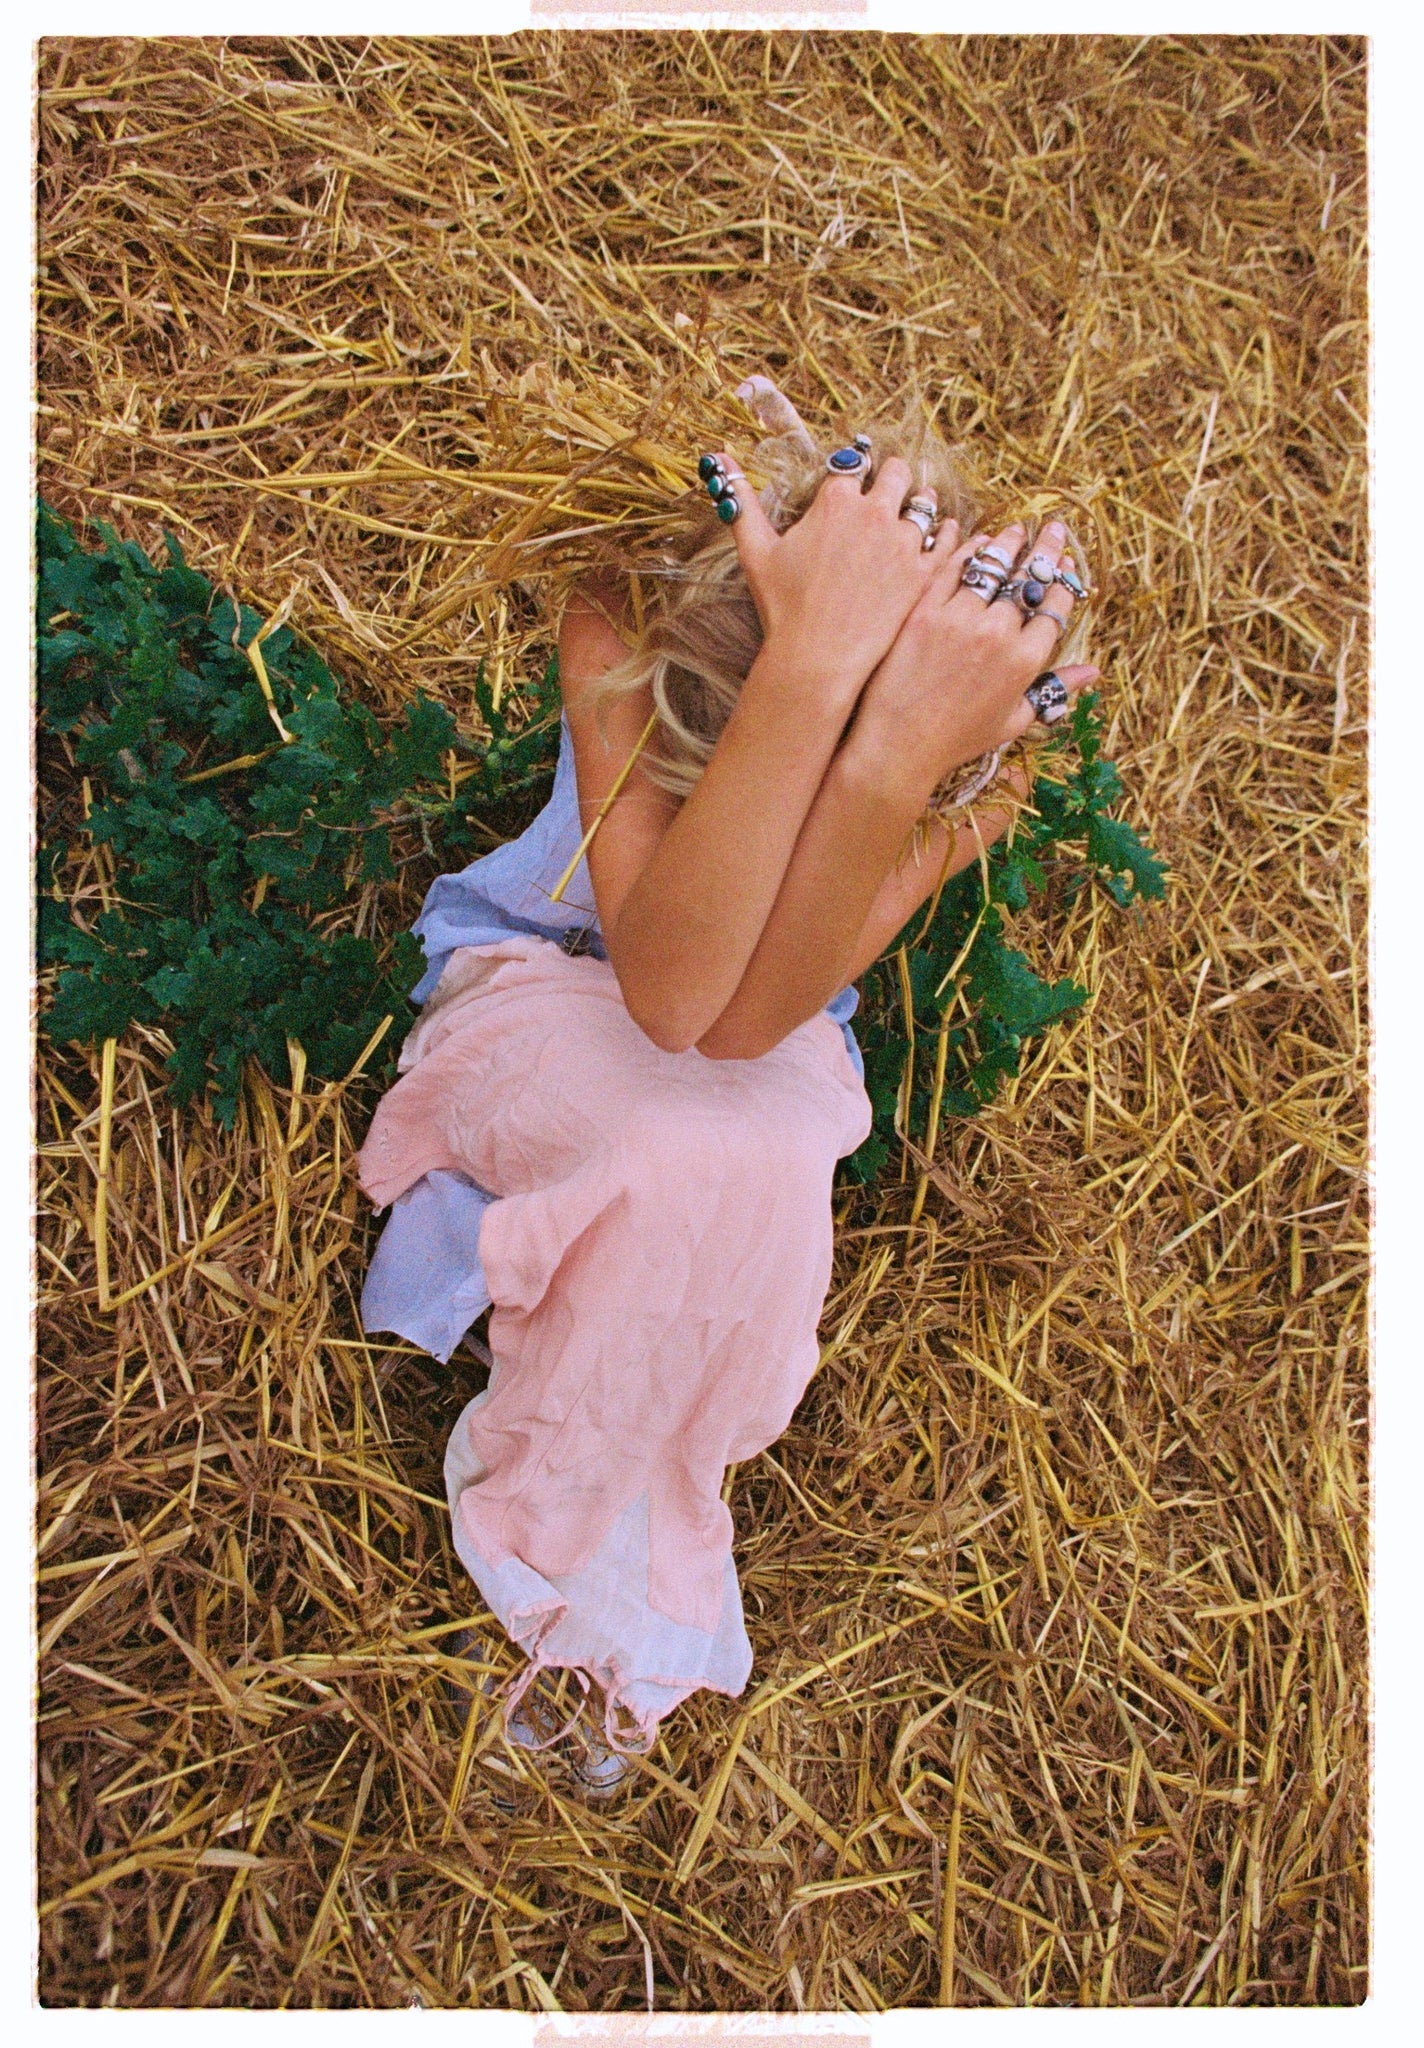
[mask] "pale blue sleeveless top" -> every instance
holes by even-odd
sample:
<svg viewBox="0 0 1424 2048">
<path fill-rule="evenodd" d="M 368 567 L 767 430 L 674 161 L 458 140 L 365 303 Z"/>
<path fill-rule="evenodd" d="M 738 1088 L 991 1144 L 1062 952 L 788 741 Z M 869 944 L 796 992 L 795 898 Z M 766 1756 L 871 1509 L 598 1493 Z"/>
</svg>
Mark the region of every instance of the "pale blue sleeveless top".
<svg viewBox="0 0 1424 2048">
<path fill-rule="evenodd" d="M 528 933 L 606 959 L 587 862 L 581 859 L 558 903 L 550 897 L 582 840 L 571 738 L 562 718 L 555 782 L 548 802 L 523 834 L 457 873 L 436 878 L 413 929 L 424 945 L 427 967 L 411 996 L 420 1005 L 432 994 L 447 963 L 457 949 L 492 944 L 515 933 Z M 366 1278 L 360 1309 L 366 1330 L 394 1332 L 445 1361 L 490 1299 L 478 1253 L 479 1221 L 494 1198 L 457 1171 L 433 1171 L 394 1202 Z M 841 1026 L 856 1074 L 863 1076 L 863 1061 L 849 1022 L 858 1004 L 857 990 L 847 986 L 827 1005 L 826 1014 Z"/>
</svg>

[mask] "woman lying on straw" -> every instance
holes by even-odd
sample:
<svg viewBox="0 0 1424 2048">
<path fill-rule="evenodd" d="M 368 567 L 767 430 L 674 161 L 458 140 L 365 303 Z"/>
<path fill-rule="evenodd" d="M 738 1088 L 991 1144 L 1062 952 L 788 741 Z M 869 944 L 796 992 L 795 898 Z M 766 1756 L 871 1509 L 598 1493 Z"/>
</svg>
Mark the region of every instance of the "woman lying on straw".
<svg viewBox="0 0 1424 2048">
<path fill-rule="evenodd" d="M 617 580 L 589 578 L 567 604 L 558 641 L 564 717 L 553 797 L 524 836 L 433 886 L 418 924 L 429 966 L 415 994 L 426 1005 L 360 1155 L 362 1185 L 377 1206 L 393 1205 L 363 1296 L 364 1320 L 446 1357 L 489 1302 L 490 1385 L 460 1415 L 445 1460 L 455 1546 L 482 1596 L 528 1661 L 508 1699 L 506 1725 L 515 1741 L 557 1740 L 590 1790 L 609 1789 L 666 1715 L 698 1687 L 738 1695 L 752 1667 L 722 1490 L 727 1464 L 753 1457 L 784 1431 L 818 1361 L 817 1327 L 832 1268 L 832 1171 L 868 1135 L 871 1113 L 850 1021 L 856 980 L 935 890 L 1008 826 L 1013 798 L 966 821 L 960 810 L 996 771 L 998 749 L 1062 714 L 1096 669 L 1051 665 L 1082 590 L 1062 523 L 981 534 L 947 451 L 932 435 L 878 428 L 826 453 L 765 378 L 741 389 L 770 432 L 756 459 L 772 480 L 758 498 L 732 456 L 703 456 L 699 469 L 714 511 L 630 654 Z M 554 1735 L 520 1699 L 538 1672 L 566 1669 L 603 1692 L 603 1736 Z"/>
</svg>

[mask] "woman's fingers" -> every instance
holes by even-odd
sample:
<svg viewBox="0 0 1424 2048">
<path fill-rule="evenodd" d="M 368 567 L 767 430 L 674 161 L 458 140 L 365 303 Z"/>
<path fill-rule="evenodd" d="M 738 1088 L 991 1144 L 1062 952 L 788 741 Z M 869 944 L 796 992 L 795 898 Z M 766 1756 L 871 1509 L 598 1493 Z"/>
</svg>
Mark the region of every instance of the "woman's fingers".
<svg viewBox="0 0 1424 2048">
<path fill-rule="evenodd" d="M 727 486 L 717 499 L 719 514 L 729 495 L 737 510 L 730 523 L 739 558 L 755 597 L 756 593 L 756 572 L 764 562 L 768 553 L 779 542 L 779 537 L 736 457 L 724 450 L 704 459 L 719 463 Z"/>
<path fill-rule="evenodd" d="M 931 581 L 927 589 L 925 601 L 932 604 L 947 602 L 959 588 L 964 568 L 974 552 L 988 537 L 978 531 L 961 541 L 958 537 L 957 522 L 946 520 L 940 530 Z"/>
<path fill-rule="evenodd" d="M 1056 519 L 1045 526 L 1018 572 L 1023 582 L 1023 595 L 1026 602 L 1037 591 L 1037 600 L 1025 616 L 1023 631 L 1032 637 L 1030 644 L 1047 659 L 1069 629 L 1074 602 L 1071 590 L 1056 581 L 1066 542 L 1066 528 Z"/>
<path fill-rule="evenodd" d="M 958 521 L 951 515 L 946 515 L 933 530 L 934 546 L 948 557 L 960 551 L 960 530 Z"/>
<path fill-rule="evenodd" d="M 873 481 L 866 495 L 878 507 L 887 507 L 898 516 L 906 497 L 910 494 L 912 474 L 909 464 L 901 458 L 889 457 L 878 465 Z"/>
</svg>

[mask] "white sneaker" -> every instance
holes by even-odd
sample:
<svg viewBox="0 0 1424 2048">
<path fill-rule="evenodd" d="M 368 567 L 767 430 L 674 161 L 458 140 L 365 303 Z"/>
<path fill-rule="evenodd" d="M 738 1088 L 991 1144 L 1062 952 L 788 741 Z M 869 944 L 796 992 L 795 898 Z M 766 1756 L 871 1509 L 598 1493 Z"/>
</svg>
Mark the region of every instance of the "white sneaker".
<svg viewBox="0 0 1424 2048">
<path fill-rule="evenodd" d="M 601 1733 L 576 1725 L 554 1742 L 547 1740 L 554 1730 L 553 1709 L 537 1696 L 537 1680 L 504 1724 L 509 1743 L 532 1752 L 541 1771 L 552 1764 L 559 1773 L 566 1771 L 578 1793 L 587 1800 L 601 1802 L 611 1798 L 630 1775 L 631 1760 L 609 1746 Z M 499 1690 L 494 1673 L 487 1672 L 467 1682 L 449 1676 L 445 1686 L 464 1727 L 476 1693 L 490 1698 Z M 505 1779 L 516 1779 L 511 1765 L 492 1751 L 481 1762 Z M 464 1629 L 451 1639 L 451 1654 L 465 1659 L 474 1639 L 472 1632 Z M 514 1799 L 494 1793 L 495 1803 L 508 1813 L 516 1810 Z"/>
<path fill-rule="evenodd" d="M 590 1802 L 602 1802 L 611 1799 L 631 1774 L 631 1759 L 610 1747 L 598 1734 L 575 1731 L 558 1746 L 563 1751 L 572 1776 L 583 1797 Z"/>
</svg>

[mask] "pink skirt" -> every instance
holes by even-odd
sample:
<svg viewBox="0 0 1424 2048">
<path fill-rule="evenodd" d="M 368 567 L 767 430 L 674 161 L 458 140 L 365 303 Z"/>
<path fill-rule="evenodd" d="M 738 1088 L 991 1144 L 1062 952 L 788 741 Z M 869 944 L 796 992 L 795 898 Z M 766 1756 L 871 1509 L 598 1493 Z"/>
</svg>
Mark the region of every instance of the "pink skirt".
<svg viewBox="0 0 1424 2048">
<path fill-rule="evenodd" d="M 628 1016 L 611 964 L 524 936 L 456 953 L 402 1055 L 403 1075 L 379 1105 L 359 1161 L 363 1189 L 382 1208 L 433 1169 L 458 1169 L 496 1197 L 482 1220 L 479 1250 L 491 1296 L 492 1385 L 459 1418 L 447 1458 L 456 1548 L 503 1623 L 536 1663 L 579 1668 L 649 1740 L 661 1713 L 700 1684 L 739 1692 L 749 1668 L 722 1488 L 726 1465 L 754 1456 L 783 1432 L 818 1362 L 817 1326 L 832 1269 L 831 1186 L 834 1163 L 868 1135 L 871 1109 L 837 1024 L 820 1014 L 756 1061 L 722 1061 L 659 1050 Z"/>
</svg>

